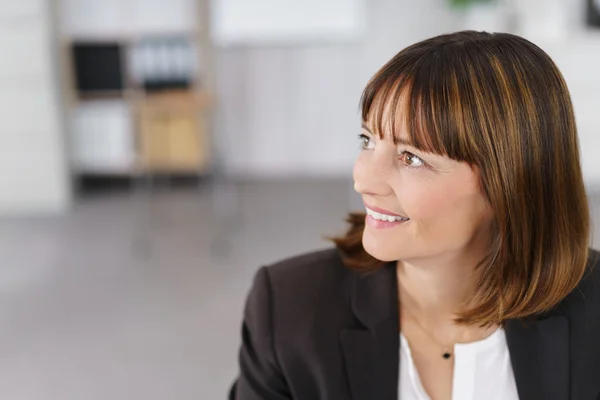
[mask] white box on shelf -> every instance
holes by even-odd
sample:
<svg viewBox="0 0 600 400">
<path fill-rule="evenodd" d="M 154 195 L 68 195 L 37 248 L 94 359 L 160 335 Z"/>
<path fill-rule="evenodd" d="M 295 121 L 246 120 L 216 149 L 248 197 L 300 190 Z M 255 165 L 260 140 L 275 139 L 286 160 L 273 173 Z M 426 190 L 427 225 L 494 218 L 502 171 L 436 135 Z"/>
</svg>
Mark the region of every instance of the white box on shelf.
<svg viewBox="0 0 600 400">
<path fill-rule="evenodd" d="M 127 174 L 133 171 L 135 163 L 135 150 L 133 136 L 132 118 L 130 110 L 123 100 L 95 100 L 80 103 L 74 110 L 72 118 L 71 140 L 72 158 L 76 172 L 113 173 L 120 173 Z"/>
</svg>

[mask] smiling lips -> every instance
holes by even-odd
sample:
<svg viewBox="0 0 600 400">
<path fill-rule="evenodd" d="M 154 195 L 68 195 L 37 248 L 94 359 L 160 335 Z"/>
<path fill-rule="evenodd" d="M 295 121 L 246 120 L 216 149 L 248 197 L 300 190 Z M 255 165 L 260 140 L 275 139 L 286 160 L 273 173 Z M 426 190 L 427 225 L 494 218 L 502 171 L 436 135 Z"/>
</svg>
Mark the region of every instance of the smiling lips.
<svg viewBox="0 0 600 400">
<path fill-rule="evenodd" d="M 392 213 L 386 210 L 371 206 L 365 205 L 367 214 L 374 219 L 379 221 L 390 222 L 402 222 L 410 220 L 407 217 L 397 214 Z"/>
<path fill-rule="evenodd" d="M 367 215 L 365 222 L 369 227 L 376 229 L 381 229 L 394 227 L 405 224 L 410 219 L 401 215 L 393 214 L 388 212 L 384 213 L 382 209 L 374 208 L 365 205 L 366 209 Z"/>
</svg>

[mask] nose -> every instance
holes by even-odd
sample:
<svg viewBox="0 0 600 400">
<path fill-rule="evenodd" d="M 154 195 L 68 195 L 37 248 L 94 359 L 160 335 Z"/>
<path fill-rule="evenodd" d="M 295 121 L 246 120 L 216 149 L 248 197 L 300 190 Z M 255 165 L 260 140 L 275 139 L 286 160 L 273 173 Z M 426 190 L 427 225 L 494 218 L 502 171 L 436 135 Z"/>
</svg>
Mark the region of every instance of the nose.
<svg viewBox="0 0 600 400">
<path fill-rule="evenodd" d="M 389 184 L 389 180 L 392 167 L 389 163 L 380 158 L 376 159 L 374 152 L 369 153 L 364 153 L 359 156 L 356 161 L 353 168 L 354 190 L 362 195 L 377 196 L 384 196 L 390 194 L 392 190 Z"/>
</svg>

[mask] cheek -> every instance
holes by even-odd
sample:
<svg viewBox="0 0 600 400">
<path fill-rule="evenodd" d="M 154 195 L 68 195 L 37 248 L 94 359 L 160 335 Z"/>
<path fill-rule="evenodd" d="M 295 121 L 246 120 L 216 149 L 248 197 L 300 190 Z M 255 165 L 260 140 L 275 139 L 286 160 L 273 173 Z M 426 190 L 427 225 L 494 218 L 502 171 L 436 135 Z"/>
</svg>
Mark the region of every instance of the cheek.
<svg viewBox="0 0 600 400">
<path fill-rule="evenodd" d="M 428 220 L 435 219 L 440 215 L 444 215 L 451 208 L 448 204 L 448 194 L 445 189 L 440 187 L 439 184 L 434 184 L 423 179 L 412 176 L 406 176 L 396 181 L 394 187 L 396 195 L 403 211 L 413 220 L 422 223 Z"/>
<path fill-rule="evenodd" d="M 405 183 L 402 192 L 397 192 L 400 203 L 404 206 L 404 211 L 415 221 L 420 234 L 449 236 L 465 234 L 470 234 L 476 226 L 482 211 L 482 205 L 479 194 L 470 188 L 458 187 L 451 185 L 435 185 L 424 182 Z"/>
</svg>

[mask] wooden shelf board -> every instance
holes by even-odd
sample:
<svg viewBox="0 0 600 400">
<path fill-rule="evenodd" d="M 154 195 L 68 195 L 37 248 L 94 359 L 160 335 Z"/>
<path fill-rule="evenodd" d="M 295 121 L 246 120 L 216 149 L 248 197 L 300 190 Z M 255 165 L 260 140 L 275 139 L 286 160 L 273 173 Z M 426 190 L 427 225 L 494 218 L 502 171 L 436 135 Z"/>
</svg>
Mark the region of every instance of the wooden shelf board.
<svg viewBox="0 0 600 400">
<path fill-rule="evenodd" d="M 82 92 L 75 92 L 75 100 L 83 102 L 87 101 L 102 100 L 121 99 L 125 99 L 125 90 L 117 90 L 113 91 L 104 91 Z"/>
<path fill-rule="evenodd" d="M 199 29 L 185 29 L 183 30 L 156 30 L 134 33 L 96 34 L 92 33 L 88 34 L 79 34 L 71 35 L 63 32 L 60 36 L 61 42 L 69 44 L 72 43 L 96 43 L 115 42 L 124 44 L 133 43 L 149 39 L 158 38 L 183 37 L 194 39 L 194 40 L 198 38 L 203 31 Z"/>
</svg>

